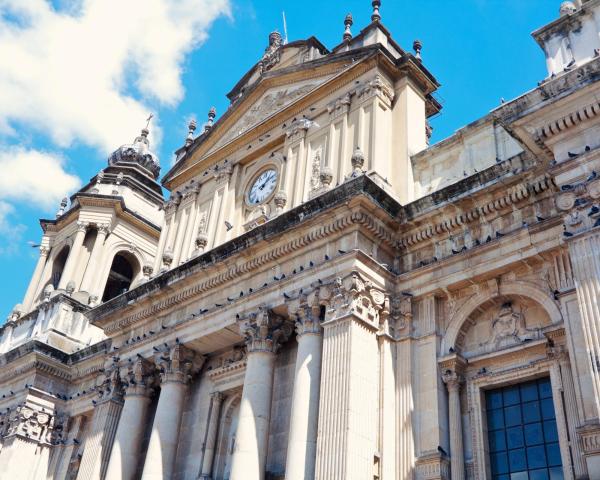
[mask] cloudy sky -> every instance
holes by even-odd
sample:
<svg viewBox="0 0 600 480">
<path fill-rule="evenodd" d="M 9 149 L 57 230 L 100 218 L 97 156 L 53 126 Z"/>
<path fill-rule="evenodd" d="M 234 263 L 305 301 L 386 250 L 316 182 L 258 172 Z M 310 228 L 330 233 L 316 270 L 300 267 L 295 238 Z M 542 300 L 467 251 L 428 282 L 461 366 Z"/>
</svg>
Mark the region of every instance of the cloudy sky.
<svg viewBox="0 0 600 480">
<path fill-rule="evenodd" d="M 371 1 L 273 0 L 0 0 L 0 273 L 0 322 L 4 321 L 12 307 L 22 299 L 38 254 L 29 244 L 40 241 L 39 218 L 53 218 L 61 198 L 72 193 L 105 166 L 108 153 L 134 138 L 150 113 L 154 114 L 150 138 L 166 173 L 172 160 L 172 152 L 184 142 L 188 120 L 194 117 L 203 123 L 212 104 L 222 113 L 227 107 L 225 94 L 260 56 L 266 45 L 269 31 L 282 28 L 282 10 L 286 13 L 290 41 L 315 35 L 330 48 L 342 39 L 344 14 L 352 12 L 355 18 L 354 33 L 369 22 Z M 544 56 L 529 35 L 531 31 L 556 17 L 560 1 L 549 0 L 383 0 L 383 22 L 407 50 L 416 38 L 422 39 L 424 62 L 443 85 L 437 97 L 444 105 L 444 112 L 433 121 L 435 140 L 439 140 L 495 107 L 501 97 L 510 99 L 530 89 L 545 76 Z"/>
</svg>

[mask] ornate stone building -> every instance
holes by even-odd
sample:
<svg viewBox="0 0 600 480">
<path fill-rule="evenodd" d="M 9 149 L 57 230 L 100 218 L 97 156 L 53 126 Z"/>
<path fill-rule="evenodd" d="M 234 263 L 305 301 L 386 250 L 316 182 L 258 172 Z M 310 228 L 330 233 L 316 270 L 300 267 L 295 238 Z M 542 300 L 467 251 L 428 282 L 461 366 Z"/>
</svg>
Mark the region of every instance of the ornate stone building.
<svg viewBox="0 0 600 480">
<path fill-rule="evenodd" d="M 441 143 L 428 147 L 429 118 L 442 108 L 433 95 L 439 84 L 424 64 L 418 40 L 410 53 L 399 46 L 381 21 L 380 1 L 374 0 L 372 22 L 354 36 L 348 15 L 341 43 L 330 50 L 315 38 L 287 43 L 274 32 L 263 55 L 228 95 L 232 106 L 217 120 L 214 108 L 198 136 L 194 122 L 172 168 L 161 180 L 171 197 L 163 202 L 157 158 L 150 151 L 148 130 L 110 156 L 107 167 L 62 205 L 55 219 L 42 220 L 40 257 L 27 292 L 0 332 L 0 478 L 15 479 L 184 479 L 241 480 L 600 479 L 600 178 L 600 0 L 562 3 L 559 18 L 532 34 L 545 53 L 549 76 L 527 93 L 502 105 Z"/>
</svg>

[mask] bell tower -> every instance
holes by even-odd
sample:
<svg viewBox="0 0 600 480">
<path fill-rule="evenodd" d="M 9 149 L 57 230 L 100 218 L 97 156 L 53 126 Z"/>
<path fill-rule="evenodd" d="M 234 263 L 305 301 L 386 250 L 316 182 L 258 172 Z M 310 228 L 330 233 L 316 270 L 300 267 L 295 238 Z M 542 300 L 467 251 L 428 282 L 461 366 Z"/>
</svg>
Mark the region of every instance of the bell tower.
<svg viewBox="0 0 600 480">
<path fill-rule="evenodd" d="M 102 332 L 89 324 L 83 314 L 87 310 L 124 292 L 147 280 L 151 276 L 163 215 L 162 211 L 163 199 L 161 188 L 157 181 L 160 171 L 159 159 L 150 149 L 149 130 L 147 125 L 132 143 L 121 146 L 109 156 L 107 167 L 102 170 L 68 200 L 63 198 L 55 219 L 40 219 L 43 234 L 40 244 L 40 255 L 22 304 L 16 306 L 1 332 L 0 352 L 7 351 L 35 336 L 62 350 L 72 351 L 102 338 Z"/>
</svg>

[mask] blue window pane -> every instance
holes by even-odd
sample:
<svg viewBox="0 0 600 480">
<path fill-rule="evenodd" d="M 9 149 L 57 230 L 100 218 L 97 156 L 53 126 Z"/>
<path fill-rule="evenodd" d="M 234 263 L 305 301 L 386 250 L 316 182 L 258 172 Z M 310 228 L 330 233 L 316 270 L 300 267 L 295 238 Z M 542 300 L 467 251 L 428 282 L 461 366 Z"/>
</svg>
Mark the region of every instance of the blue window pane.
<svg viewBox="0 0 600 480">
<path fill-rule="evenodd" d="M 503 406 L 502 395 L 502 390 L 493 391 L 487 392 L 486 397 L 487 410 L 498 408 L 500 408 Z"/>
<path fill-rule="evenodd" d="M 508 449 L 520 448 L 524 446 L 523 434 L 523 430 L 521 426 L 510 428 L 506 430 L 507 444 Z"/>
<path fill-rule="evenodd" d="M 520 403 L 519 386 L 514 386 L 512 387 L 508 387 L 504 389 L 503 396 L 504 406 L 516 405 Z"/>
<path fill-rule="evenodd" d="M 488 430 L 494 430 L 499 429 L 504 427 L 503 409 L 495 410 L 488 411 Z"/>
<path fill-rule="evenodd" d="M 547 379 L 539 380 L 538 383 L 540 398 L 548 398 L 552 397 L 552 392 L 551 388 L 550 379 L 546 378 Z"/>
<path fill-rule="evenodd" d="M 528 423 L 537 422 L 541 420 L 540 413 L 540 405 L 538 401 L 532 401 L 534 402 L 529 402 L 522 405 L 523 419 L 523 423 Z"/>
<path fill-rule="evenodd" d="M 499 430 L 495 431 L 489 433 L 490 452 L 503 451 L 507 449 L 506 445 L 505 434 L 504 430 Z"/>
<path fill-rule="evenodd" d="M 509 451 L 509 466 L 511 472 L 516 472 L 528 469 L 527 468 L 527 462 L 525 453 L 525 449 L 517 449 Z"/>
<path fill-rule="evenodd" d="M 510 480 L 510 479 L 509 475 L 497 475 L 492 478 L 495 480 Z"/>
<path fill-rule="evenodd" d="M 546 445 L 546 452 L 547 456 L 548 466 L 558 466 L 562 465 L 560 450 L 558 442 L 553 444 Z"/>
<path fill-rule="evenodd" d="M 544 443 L 544 439 L 542 425 L 541 423 L 533 423 L 524 426 L 525 442 L 527 446 L 531 446 L 538 445 Z"/>
<path fill-rule="evenodd" d="M 490 456 L 492 472 L 493 474 L 497 474 L 508 473 L 508 458 L 506 453 L 495 453 Z"/>
<path fill-rule="evenodd" d="M 549 399 L 545 399 L 541 401 L 541 406 L 542 416 L 544 420 L 548 420 L 556 418 L 555 417 L 555 413 L 554 408 L 553 401 L 550 397 Z"/>
<path fill-rule="evenodd" d="M 519 405 L 504 408 L 505 423 L 506 427 L 516 426 L 522 424 L 521 409 Z"/>
<path fill-rule="evenodd" d="M 520 385 L 521 395 L 521 401 L 526 402 L 533 401 L 538 399 L 538 395 L 537 382 L 532 382 L 528 383 Z"/>
<path fill-rule="evenodd" d="M 528 465 L 530 469 L 542 468 L 547 466 L 544 446 L 536 446 L 532 447 L 527 447 L 527 455 Z"/>
<path fill-rule="evenodd" d="M 550 479 L 551 480 L 564 480 L 563 470 L 562 467 L 554 467 L 549 469 Z"/>
<path fill-rule="evenodd" d="M 529 473 L 529 480 L 549 480 L 549 476 L 548 471 L 546 468 L 543 469 L 531 471 Z"/>
<path fill-rule="evenodd" d="M 555 420 L 551 420 L 543 422 L 544 436 L 545 441 L 549 443 L 558 441 L 558 436 L 556 424 Z"/>
<path fill-rule="evenodd" d="M 519 472 L 517 473 L 512 473 L 510 477 L 511 480 L 528 480 L 528 473 L 526 472 Z"/>
</svg>

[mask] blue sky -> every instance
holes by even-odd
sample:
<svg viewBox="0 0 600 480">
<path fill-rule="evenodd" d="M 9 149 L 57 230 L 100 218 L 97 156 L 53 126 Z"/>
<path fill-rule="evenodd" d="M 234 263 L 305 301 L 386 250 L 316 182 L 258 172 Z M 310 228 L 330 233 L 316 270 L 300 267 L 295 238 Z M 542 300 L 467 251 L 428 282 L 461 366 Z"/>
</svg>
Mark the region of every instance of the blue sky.
<svg viewBox="0 0 600 480">
<path fill-rule="evenodd" d="M 52 218 L 63 195 L 70 194 L 106 165 L 106 157 L 110 150 L 134 139 L 149 112 L 157 114 L 152 137 L 165 174 L 172 160 L 172 152 L 184 143 L 189 118 L 195 117 L 201 125 L 213 104 L 219 114 L 227 109 L 226 93 L 262 55 L 270 31 L 282 28 L 282 11 L 286 12 L 289 41 L 315 36 L 330 48 L 341 41 L 344 16 L 353 12 L 355 34 L 370 21 L 370 0 L 331 1 L 313 0 L 146 0 L 141 11 L 136 0 L 0 0 L 0 230 L 0 323 L 22 299 L 38 255 L 27 243 L 40 241 L 39 217 Z M 442 85 L 436 97 L 443 103 L 442 113 L 433 120 L 433 141 L 439 141 L 498 106 L 501 97 L 509 100 L 531 89 L 546 75 L 544 55 L 529 33 L 558 17 L 559 0 L 382 0 L 382 20 L 399 44 L 409 50 L 415 38 L 423 42 L 423 61 Z"/>
</svg>

